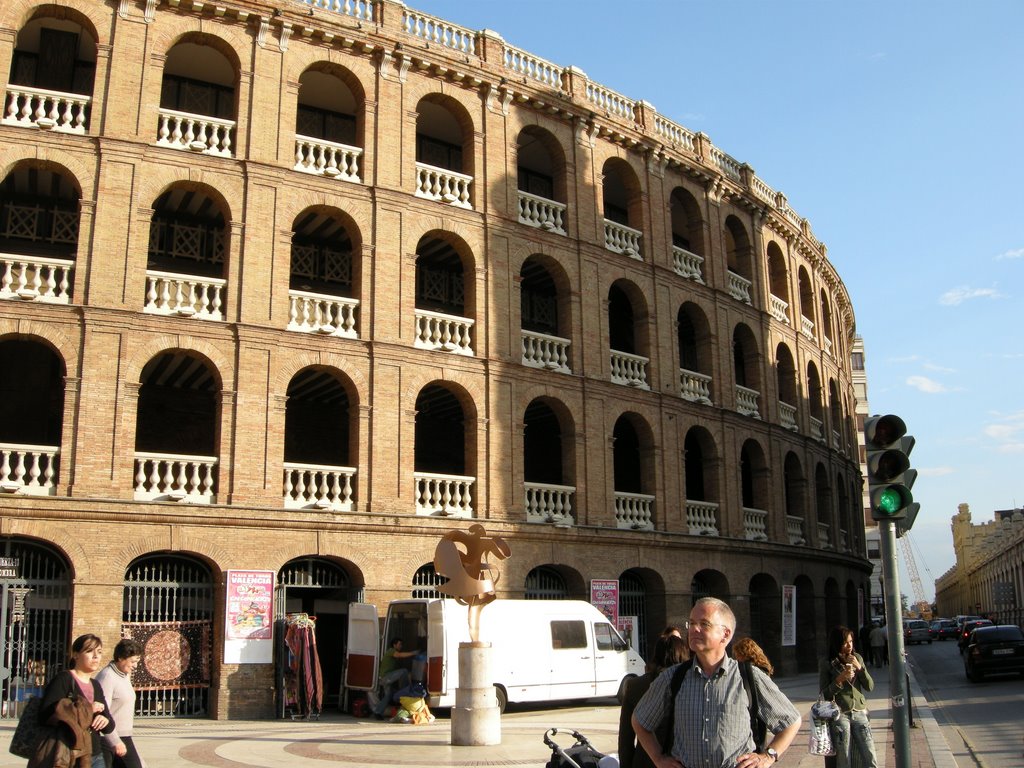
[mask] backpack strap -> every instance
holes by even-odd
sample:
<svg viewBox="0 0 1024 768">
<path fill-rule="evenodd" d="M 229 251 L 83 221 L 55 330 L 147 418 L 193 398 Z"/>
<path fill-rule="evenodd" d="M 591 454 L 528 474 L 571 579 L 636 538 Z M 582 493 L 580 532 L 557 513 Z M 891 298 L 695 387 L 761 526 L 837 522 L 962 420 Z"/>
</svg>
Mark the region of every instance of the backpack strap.
<svg viewBox="0 0 1024 768">
<path fill-rule="evenodd" d="M 767 725 L 759 718 L 759 698 L 757 688 L 753 680 L 752 663 L 748 660 L 738 662 L 742 680 L 747 696 L 751 731 L 755 746 L 755 750 L 759 752 L 764 749 L 766 743 Z"/>
<path fill-rule="evenodd" d="M 664 754 L 670 755 L 674 740 L 674 719 L 675 702 L 687 672 L 691 669 L 693 662 L 692 658 L 675 666 L 670 682 L 669 695 L 666 712 L 663 718 L 661 745 Z"/>
</svg>

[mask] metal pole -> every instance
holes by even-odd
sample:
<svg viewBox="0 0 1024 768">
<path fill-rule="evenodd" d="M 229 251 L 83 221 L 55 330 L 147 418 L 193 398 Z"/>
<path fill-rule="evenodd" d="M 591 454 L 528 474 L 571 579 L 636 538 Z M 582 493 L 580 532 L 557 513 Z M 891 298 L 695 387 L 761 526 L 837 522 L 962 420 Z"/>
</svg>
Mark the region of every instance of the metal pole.
<svg viewBox="0 0 1024 768">
<path fill-rule="evenodd" d="M 909 732 L 909 694 L 905 661 L 899 583 L 897 564 L 895 526 L 893 520 L 878 521 L 880 537 L 880 553 L 883 572 L 886 623 L 889 655 L 890 703 L 896 768 L 910 768 L 911 760 Z"/>
</svg>

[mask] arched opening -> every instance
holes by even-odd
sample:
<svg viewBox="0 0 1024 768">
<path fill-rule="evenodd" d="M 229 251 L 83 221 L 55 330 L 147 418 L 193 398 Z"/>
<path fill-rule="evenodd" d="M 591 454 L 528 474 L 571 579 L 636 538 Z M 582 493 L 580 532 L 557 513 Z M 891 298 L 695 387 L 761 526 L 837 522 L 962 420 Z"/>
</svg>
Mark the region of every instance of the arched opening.
<svg viewBox="0 0 1024 768">
<path fill-rule="evenodd" d="M 817 524 L 817 543 L 820 548 L 832 548 L 831 533 L 833 515 L 832 504 L 832 490 L 828 480 L 828 476 L 823 464 L 818 463 L 815 470 L 815 500 Z"/>
<path fill-rule="evenodd" d="M 290 310 L 289 315 L 289 329 L 353 338 L 357 338 L 358 280 L 357 270 L 358 262 L 354 257 L 355 248 L 352 235 L 341 213 L 335 209 L 311 208 L 304 211 L 294 222 L 291 251 L 289 287 Z"/>
<path fill-rule="evenodd" d="M 626 162 L 618 158 L 611 158 L 603 165 L 602 200 L 606 249 L 636 259 L 642 259 L 642 205 L 640 184 L 631 166 Z"/>
<path fill-rule="evenodd" d="M 448 387 L 440 384 L 429 384 L 420 390 L 416 400 L 415 446 L 414 455 L 415 466 L 417 514 L 467 517 L 472 516 L 472 510 L 475 464 L 472 459 L 475 449 L 475 433 L 466 431 L 467 417 L 459 397 Z"/>
<path fill-rule="evenodd" d="M 157 144 L 171 148 L 226 157 L 232 157 L 236 145 L 235 122 L 237 118 L 237 89 L 239 66 L 235 53 L 220 40 L 211 36 L 197 33 L 187 35 L 168 51 L 161 84 L 160 115 Z"/>
<path fill-rule="evenodd" d="M 806 522 L 806 481 L 802 466 L 798 457 L 792 452 L 787 452 L 784 462 L 784 501 L 787 518 L 787 528 L 788 540 L 790 544 L 803 545 L 808 542 L 808 534 L 805 528 Z"/>
<path fill-rule="evenodd" d="M 764 541 L 768 540 L 768 511 L 770 507 L 769 492 L 770 469 L 761 445 L 753 439 L 744 441 L 740 454 L 741 489 L 744 526 L 744 536 L 747 540 Z"/>
<path fill-rule="evenodd" d="M 691 605 L 695 604 L 699 599 L 706 597 L 713 597 L 729 603 L 730 591 L 728 580 L 724 574 L 719 571 L 711 569 L 704 569 L 695 574 L 691 583 Z"/>
<path fill-rule="evenodd" d="M 363 96 L 357 80 L 347 71 L 322 62 L 309 68 L 300 75 L 296 122 L 296 135 L 351 147 L 362 147 L 362 108 Z"/>
<path fill-rule="evenodd" d="M 780 247 L 776 242 L 772 241 L 768 245 L 766 250 L 767 256 L 770 299 L 770 311 L 773 317 L 786 324 L 790 324 L 790 316 L 788 272 L 785 259 Z"/>
<path fill-rule="evenodd" d="M 735 328 L 733 334 L 733 364 L 736 387 L 736 408 L 738 412 L 756 418 L 760 418 L 761 371 L 760 366 L 760 355 L 755 336 L 747 325 L 740 323 Z"/>
<path fill-rule="evenodd" d="M 517 164 L 518 220 L 523 224 L 566 235 L 565 217 L 567 197 L 565 174 L 565 154 L 560 144 L 550 132 L 535 126 L 528 126 L 520 132 L 517 141 L 516 160 Z"/>
<path fill-rule="evenodd" d="M 680 394 L 685 400 L 710 405 L 713 399 L 713 381 L 711 376 L 713 349 L 711 329 L 704 311 L 697 305 L 690 302 L 682 303 L 677 312 L 677 339 L 680 369 Z"/>
<path fill-rule="evenodd" d="M 795 612 L 796 616 L 796 656 L 798 673 L 816 672 L 818 668 L 816 598 L 812 582 L 807 576 L 801 575 L 794 580 L 796 596 Z"/>
<path fill-rule="evenodd" d="M 719 508 L 719 479 L 718 475 L 719 459 L 713 436 L 704 427 L 693 427 L 687 431 L 684 441 L 684 467 L 687 529 L 691 535 L 718 535 L 720 531 Z"/>
<path fill-rule="evenodd" d="M 570 599 L 569 589 L 565 579 L 558 568 L 548 565 L 543 565 L 532 568 L 526 576 L 525 584 L 524 599 L 532 600 L 559 600 Z"/>
<path fill-rule="evenodd" d="M 654 527 L 654 498 L 650 491 L 654 486 L 653 470 L 648 459 L 653 439 L 648 426 L 638 414 L 622 414 L 616 421 L 613 430 L 612 450 L 613 456 L 613 479 L 615 499 L 615 511 L 617 526 L 621 528 L 650 529 Z"/>
<path fill-rule="evenodd" d="M 416 248 L 416 347 L 467 355 L 473 355 L 472 331 L 474 314 L 473 265 L 465 262 L 451 237 L 443 233 L 434 233 L 422 237 Z"/>
<path fill-rule="evenodd" d="M 451 98 L 434 94 L 421 99 L 417 106 L 416 141 L 417 196 L 465 208 L 472 208 L 472 185 L 474 173 L 473 142 L 474 128 L 470 117 L 459 103 Z"/>
<path fill-rule="evenodd" d="M 730 215 L 726 218 L 723 235 L 726 254 L 728 285 L 729 294 L 736 300 L 751 304 L 751 289 L 753 278 L 753 258 L 751 241 L 746 229 L 736 215 Z"/>
<path fill-rule="evenodd" d="M 418 568 L 413 577 L 411 597 L 415 599 L 447 599 L 447 595 L 438 590 L 439 586 L 447 582 L 448 578 L 437 573 L 434 565 L 431 561 Z"/>
<path fill-rule="evenodd" d="M 781 603 L 781 590 L 778 583 L 774 577 L 765 573 L 758 573 L 751 578 L 748 589 L 750 594 L 750 618 L 749 633 L 762 647 L 770 659 L 780 659 L 782 655 L 782 617 L 780 609 Z"/>
</svg>

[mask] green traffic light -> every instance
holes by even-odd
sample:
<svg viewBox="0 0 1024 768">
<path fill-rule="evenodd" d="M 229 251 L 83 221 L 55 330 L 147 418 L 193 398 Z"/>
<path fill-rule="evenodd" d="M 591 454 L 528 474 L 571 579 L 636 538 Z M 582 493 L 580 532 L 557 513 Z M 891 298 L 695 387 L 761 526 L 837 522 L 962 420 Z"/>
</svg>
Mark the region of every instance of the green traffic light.
<svg viewBox="0 0 1024 768">
<path fill-rule="evenodd" d="M 878 496 L 878 509 L 885 514 L 890 515 L 897 513 L 903 506 L 903 496 L 900 492 L 893 488 L 887 488 Z"/>
</svg>

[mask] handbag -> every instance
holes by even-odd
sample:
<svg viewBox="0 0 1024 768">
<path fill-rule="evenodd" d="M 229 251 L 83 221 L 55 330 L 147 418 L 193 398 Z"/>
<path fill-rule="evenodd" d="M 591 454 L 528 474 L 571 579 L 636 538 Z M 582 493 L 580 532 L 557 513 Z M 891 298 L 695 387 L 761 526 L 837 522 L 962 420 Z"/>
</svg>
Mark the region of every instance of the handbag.
<svg viewBox="0 0 1024 768">
<path fill-rule="evenodd" d="M 811 707 L 810 716 L 810 731 L 808 752 L 812 755 L 824 757 L 834 756 L 836 752 L 831 733 L 831 723 L 840 717 L 840 709 L 834 701 L 824 699 L 820 697 Z"/>
<path fill-rule="evenodd" d="M 49 727 L 39 723 L 39 716 L 42 698 L 33 695 L 28 700 L 20 716 L 9 747 L 10 753 L 24 759 L 29 759 L 34 755 L 36 747 Z"/>
<path fill-rule="evenodd" d="M 840 710 L 837 704 L 831 700 L 826 700 L 819 698 L 811 708 L 811 718 L 817 720 L 832 721 L 838 719 L 840 715 Z"/>
</svg>

